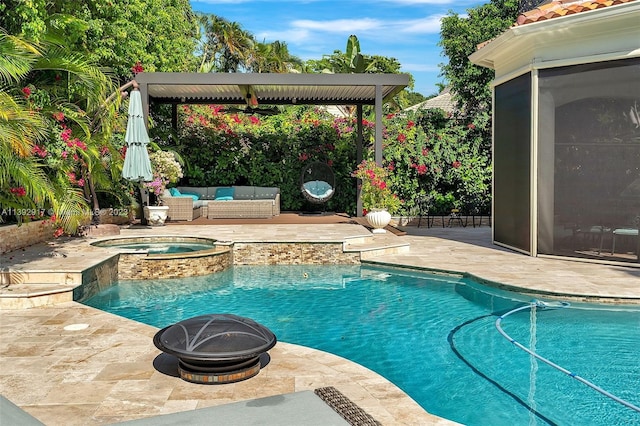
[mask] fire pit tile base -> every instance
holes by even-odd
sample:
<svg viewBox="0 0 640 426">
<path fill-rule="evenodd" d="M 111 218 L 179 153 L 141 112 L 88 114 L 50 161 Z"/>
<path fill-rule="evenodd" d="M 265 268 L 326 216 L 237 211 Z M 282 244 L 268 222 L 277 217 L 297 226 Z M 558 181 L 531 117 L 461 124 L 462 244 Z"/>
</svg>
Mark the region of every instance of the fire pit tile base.
<svg viewBox="0 0 640 426">
<path fill-rule="evenodd" d="M 248 379 L 258 374 L 261 368 L 260 360 L 258 359 L 256 363 L 243 369 L 227 372 L 221 372 L 217 373 L 213 372 L 208 372 L 194 371 L 189 369 L 180 362 L 178 368 L 181 379 L 189 382 L 201 384 L 223 384 L 232 383 Z"/>
</svg>

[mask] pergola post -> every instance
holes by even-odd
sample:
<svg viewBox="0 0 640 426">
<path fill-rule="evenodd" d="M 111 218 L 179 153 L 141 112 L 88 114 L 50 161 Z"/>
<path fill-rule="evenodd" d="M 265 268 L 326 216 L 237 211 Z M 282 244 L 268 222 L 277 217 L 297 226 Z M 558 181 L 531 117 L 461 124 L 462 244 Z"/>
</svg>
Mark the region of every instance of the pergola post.
<svg viewBox="0 0 640 426">
<path fill-rule="evenodd" d="M 356 111 L 356 127 L 357 131 L 356 140 L 356 163 L 359 164 L 363 161 L 363 106 L 358 103 Z M 356 191 L 357 197 L 356 216 L 361 218 L 363 209 L 362 201 L 360 196 L 361 182 L 358 178 Z"/>
<path fill-rule="evenodd" d="M 376 85 L 375 94 L 375 145 L 374 149 L 375 157 L 375 161 L 378 165 L 382 166 L 382 142 L 383 138 L 382 111 L 383 98 L 381 85 Z"/>
</svg>

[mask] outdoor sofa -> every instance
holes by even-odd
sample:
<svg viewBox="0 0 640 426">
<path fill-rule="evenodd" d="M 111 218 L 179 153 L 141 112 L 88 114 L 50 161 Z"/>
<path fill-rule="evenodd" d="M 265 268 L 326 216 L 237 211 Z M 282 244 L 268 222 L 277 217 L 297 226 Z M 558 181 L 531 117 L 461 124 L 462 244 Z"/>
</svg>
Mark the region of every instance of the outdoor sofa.
<svg viewBox="0 0 640 426">
<path fill-rule="evenodd" d="M 168 219 L 174 221 L 190 221 L 202 216 L 210 219 L 227 218 L 270 218 L 280 214 L 280 191 L 278 187 L 232 186 L 191 187 L 182 186 L 169 189 L 160 197 L 163 205 L 169 206 Z"/>
</svg>

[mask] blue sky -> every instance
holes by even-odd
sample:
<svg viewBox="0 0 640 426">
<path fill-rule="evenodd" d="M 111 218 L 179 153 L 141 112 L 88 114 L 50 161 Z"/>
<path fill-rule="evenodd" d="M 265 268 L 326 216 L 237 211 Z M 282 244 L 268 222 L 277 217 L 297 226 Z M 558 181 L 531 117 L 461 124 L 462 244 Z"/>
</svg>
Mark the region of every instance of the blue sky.
<svg viewBox="0 0 640 426">
<path fill-rule="evenodd" d="M 290 52 L 303 60 L 319 59 L 325 54 L 331 54 L 336 50 L 345 51 L 348 35 L 355 34 L 359 39 L 362 53 L 396 58 L 402 64 L 402 71 L 411 73 L 415 80 L 414 90 L 426 96 L 437 93 L 437 83 L 442 82 L 439 65 L 447 59 L 441 55 L 442 49 L 437 45 L 440 37 L 440 19 L 451 11 L 464 16 L 467 9 L 486 3 L 485 1 L 466 0 L 264 0 L 190 0 L 193 11 L 212 13 L 228 20 L 237 22 L 260 41 L 269 42 L 277 40 L 286 42 Z"/>
</svg>

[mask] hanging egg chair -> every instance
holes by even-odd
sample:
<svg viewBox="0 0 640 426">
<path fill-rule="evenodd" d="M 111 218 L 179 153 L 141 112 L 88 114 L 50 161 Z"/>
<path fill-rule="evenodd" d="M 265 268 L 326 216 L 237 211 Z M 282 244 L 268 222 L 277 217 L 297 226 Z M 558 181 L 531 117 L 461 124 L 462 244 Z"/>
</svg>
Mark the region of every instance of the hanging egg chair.
<svg viewBox="0 0 640 426">
<path fill-rule="evenodd" d="M 315 162 L 306 166 L 301 173 L 301 191 L 306 200 L 314 204 L 324 204 L 331 199 L 335 192 L 335 177 L 332 169 L 328 164 L 320 162 Z"/>
</svg>

